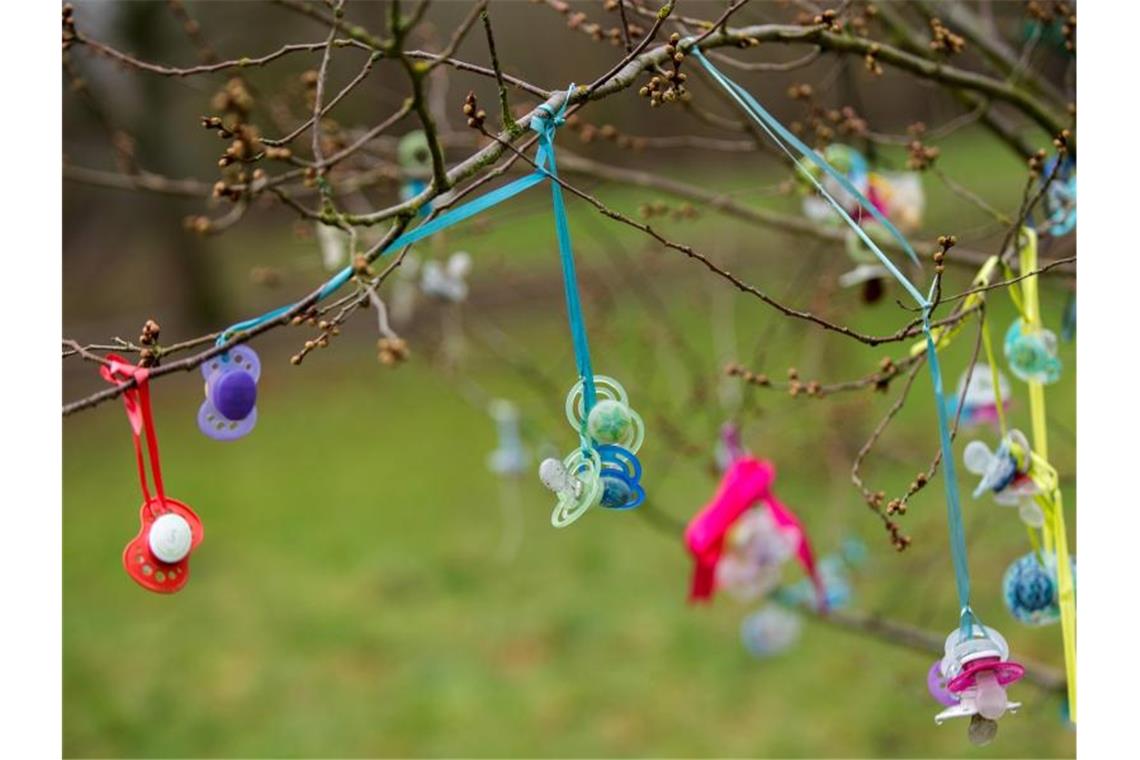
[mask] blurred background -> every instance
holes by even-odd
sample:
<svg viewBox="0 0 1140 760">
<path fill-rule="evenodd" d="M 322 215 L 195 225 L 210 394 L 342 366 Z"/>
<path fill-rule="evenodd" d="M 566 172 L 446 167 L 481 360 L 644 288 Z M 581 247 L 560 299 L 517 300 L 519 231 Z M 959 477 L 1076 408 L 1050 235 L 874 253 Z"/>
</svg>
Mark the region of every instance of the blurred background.
<svg viewBox="0 0 1140 760">
<path fill-rule="evenodd" d="M 534 475 L 539 459 L 575 445 L 561 408 L 575 376 L 548 194 L 544 185 L 414 248 L 418 262 L 470 252 L 469 295 L 457 303 L 425 296 L 412 276 L 393 275 L 380 291 L 393 309 L 393 327 L 410 345 L 410 359 L 394 368 L 377 362 L 375 313 L 359 311 L 327 348 L 289 363 L 315 329 L 286 326 L 254 341 L 262 362 L 256 430 L 236 443 L 216 443 L 196 429 L 203 382 L 197 371 L 162 377 L 152 391 L 168 494 L 193 506 L 207 527 L 188 586 L 172 598 L 145 593 L 121 570 L 121 549 L 137 530 L 139 495 L 128 426 L 117 401 L 64 418 L 64 745 L 67 756 L 938 756 L 1067 757 L 1076 751 L 1061 696 L 1022 682 L 1010 691 L 1023 710 L 1002 720 L 995 743 L 973 749 L 961 721 L 936 727 L 924 676 L 934 657 L 804 616 L 801 636 L 785 653 L 758 660 L 740 644 L 740 621 L 765 603 L 740 604 L 724 594 L 703 608 L 685 602 L 692 568 L 679 528 L 711 498 L 718 481 L 713 458 L 721 424 L 735 418 L 748 448 L 777 465 L 777 493 L 801 517 L 820 556 L 859 542 L 867 555 L 849 569 L 853 608 L 947 634 L 958 620 L 941 482 L 917 493 L 900 522 L 914 544 L 899 554 L 850 481 L 851 462 L 902 387 L 798 399 L 723 375 L 730 360 L 782 379 L 790 367 L 825 384 L 864 376 L 911 344 L 867 346 L 780 315 L 697 264 L 569 197 L 567 201 L 595 370 L 622 380 L 649 431 L 641 453 L 648 507 L 624 513 L 595 509 L 565 531 L 550 528 L 551 496 Z M 315 226 L 269 196 L 238 217 L 229 202 L 209 199 L 221 146 L 199 121 L 231 74 L 165 78 L 130 69 L 76 45 L 64 56 L 64 336 L 86 344 L 135 339 L 145 319 L 160 323 L 164 345 L 200 335 L 300 298 L 328 276 Z M 871 334 L 891 334 L 910 319 L 897 286 L 872 306 L 836 279 L 852 266 L 841 243 L 757 227 L 663 193 L 566 173 L 573 184 L 706 256 L 779 300 Z M 263 55 L 286 43 L 323 41 L 328 27 L 273 3 L 75 2 L 81 32 L 144 60 L 179 66 L 197 64 L 203 39 L 224 59 Z M 1015 216 L 1026 179 L 1024 161 L 977 123 L 937 138 L 939 175 L 921 174 L 927 210 L 916 240 L 954 233 L 962 247 L 993 254 L 1007 228 L 984 205 Z M 914 121 L 943 126 L 965 109 L 938 87 L 891 70 L 872 78 L 859 58 L 824 55 L 795 71 L 729 72 L 787 124 L 805 119 L 805 104 L 788 97 L 790 85 L 810 82 L 822 107 L 853 106 L 876 134 L 902 136 Z M 803 216 L 790 165 L 765 150 L 735 152 L 679 146 L 633 151 L 578 129 L 562 129 L 558 150 L 695 184 L 747 207 Z M 623 53 L 567 27 L 567 16 L 542 3 L 493 1 L 491 11 L 503 70 L 548 89 L 594 80 Z M 1003 608 L 1000 577 L 1030 546 L 1014 511 L 968 496 L 974 481 L 962 478 L 976 609 L 1023 658 L 1062 667 L 1060 627 L 1023 627 Z M 870 487 L 898 495 L 938 450 L 929 374 L 922 369 L 905 407 L 863 466 Z M 654 109 L 632 89 L 584 108 L 582 119 L 645 138 L 743 139 L 671 107 Z M 319 64 L 318 54 L 300 53 L 242 72 L 267 135 L 305 119 L 304 73 Z M 1075 349 L 1061 342 L 1064 376 L 1048 389 L 1051 458 L 1060 473 L 1075 547 Z M 494 82 L 441 67 L 428 88 L 453 163 L 474 149 L 460 106 L 472 89 L 497 126 Z M 409 94 L 399 66 L 382 61 L 334 112 L 333 134 L 378 123 Z M 1046 33 L 1027 46 L 1022 3 L 984 3 L 1011 45 L 1029 49 L 1027 64 L 1060 84 L 1070 59 Z M 394 172 L 344 202 L 353 211 L 383 208 L 399 200 L 398 139 L 418 126 L 407 118 L 375 142 L 375 159 Z M 517 408 L 530 465 L 517 477 L 494 474 L 487 460 L 498 444 L 493 399 Z M 409 46 L 440 51 L 471 5 L 437 1 Z M 125 162 L 207 192 L 155 193 L 112 187 Z M 65 402 L 102 388 L 96 366 L 71 357 L 63 362 Z M 1042 277 L 1043 319 L 1057 333 L 1074 280 Z M 860 139 L 852 142 L 883 170 L 906 168 L 906 141 Z M 973 321 L 943 356 L 946 383 L 952 388 L 973 354 Z M 801 6 L 755 1 L 733 23 L 792 22 Z M 357 75 L 366 54 L 346 48 L 333 53 L 329 81 L 333 92 Z M 387 4 L 350 1 L 346 17 L 381 34 Z M 693 102 L 727 118 L 740 118 L 705 81 L 692 78 Z M 454 57 L 487 66 L 486 41 L 478 24 Z M 998 340 L 1015 313 L 999 290 L 987 307 Z M 740 55 L 748 60 L 791 61 L 806 51 L 772 44 Z M 1015 381 L 1011 421 L 1028 430 L 1025 386 Z M 968 288 L 973 269 L 951 266 L 945 292 Z M 608 25 L 613 14 L 592 1 L 569 5 Z M 715 19 L 725 4 L 690 2 L 685 13 Z M 1044 256 L 1073 255 L 1072 238 L 1051 243 Z M 216 234 L 196 234 L 186 220 L 215 219 Z M 538 100 L 512 89 L 511 100 L 524 112 Z M 1021 133 L 1035 148 L 1049 139 L 1026 126 Z"/>
</svg>

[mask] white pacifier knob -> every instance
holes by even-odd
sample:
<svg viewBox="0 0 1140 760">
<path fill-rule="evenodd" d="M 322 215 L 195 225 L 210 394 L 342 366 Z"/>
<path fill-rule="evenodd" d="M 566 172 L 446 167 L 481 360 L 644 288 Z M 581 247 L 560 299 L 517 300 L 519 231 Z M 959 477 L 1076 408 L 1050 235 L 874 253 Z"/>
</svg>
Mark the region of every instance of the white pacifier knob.
<svg viewBox="0 0 1140 760">
<path fill-rule="evenodd" d="M 175 563 L 180 561 L 188 555 L 192 544 L 192 530 L 186 519 L 175 513 L 166 513 L 157 518 L 151 526 L 148 535 L 149 548 L 156 558 L 165 563 Z"/>
</svg>

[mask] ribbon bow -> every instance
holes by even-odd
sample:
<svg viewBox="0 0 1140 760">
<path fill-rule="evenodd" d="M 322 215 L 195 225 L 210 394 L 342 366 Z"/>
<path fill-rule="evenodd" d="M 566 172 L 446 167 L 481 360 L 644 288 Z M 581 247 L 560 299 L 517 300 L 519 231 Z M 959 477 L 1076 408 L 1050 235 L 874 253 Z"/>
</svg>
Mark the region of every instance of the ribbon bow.
<svg viewBox="0 0 1140 760">
<path fill-rule="evenodd" d="M 715 587 L 717 566 L 724 552 L 724 545 L 727 534 L 740 517 L 759 502 L 764 503 L 776 525 L 796 535 L 796 553 L 816 589 L 818 602 L 822 610 L 826 603 L 822 582 L 816 570 L 813 554 L 802 525 L 792 512 L 772 494 L 771 487 L 775 479 L 775 466 L 770 462 L 745 455 L 735 460 L 726 472 L 714 497 L 689 523 L 685 532 L 685 542 L 695 561 L 695 565 L 690 597 L 691 601 L 706 600 L 712 597 Z"/>
</svg>

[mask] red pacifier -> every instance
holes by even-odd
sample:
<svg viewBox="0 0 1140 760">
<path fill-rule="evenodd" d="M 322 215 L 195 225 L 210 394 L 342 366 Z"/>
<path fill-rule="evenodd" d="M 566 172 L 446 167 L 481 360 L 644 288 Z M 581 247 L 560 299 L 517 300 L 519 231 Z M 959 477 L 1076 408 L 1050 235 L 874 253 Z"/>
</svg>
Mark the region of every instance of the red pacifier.
<svg viewBox="0 0 1140 760">
<path fill-rule="evenodd" d="M 158 445 L 151 409 L 148 384 L 149 370 L 125 362 L 120 356 L 107 355 L 110 364 L 100 368 L 100 375 L 111 384 L 123 385 L 123 381 L 134 380 L 135 386 L 123 389 L 123 399 L 132 433 L 144 501 L 140 510 L 140 530 L 123 551 L 123 565 L 129 576 L 146 589 L 160 593 L 174 593 L 185 585 L 189 576 L 189 556 L 201 541 L 204 533 L 201 521 L 190 507 L 165 495 L 161 472 Z M 152 495 L 148 487 L 144 454 L 141 440 L 144 435 L 156 495 Z"/>
</svg>

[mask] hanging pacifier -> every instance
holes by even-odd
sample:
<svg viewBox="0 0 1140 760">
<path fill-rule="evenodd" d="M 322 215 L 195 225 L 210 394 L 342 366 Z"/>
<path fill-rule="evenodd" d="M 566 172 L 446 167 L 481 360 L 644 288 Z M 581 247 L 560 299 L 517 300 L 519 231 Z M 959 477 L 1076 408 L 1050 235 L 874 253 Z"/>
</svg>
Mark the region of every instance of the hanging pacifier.
<svg viewBox="0 0 1140 760">
<path fill-rule="evenodd" d="M 238 439 L 251 432 L 257 420 L 256 402 L 258 381 L 260 374 L 260 364 L 256 351 L 245 345 L 239 345 L 203 364 L 201 370 L 206 380 L 205 389 L 206 398 L 199 410 L 198 419 L 199 428 L 205 434 L 217 440 L 226 441 Z"/>
<path fill-rule="evenodd" d="M 468 289 L 466 279 L 471 269 L 472 262 L 470 254 L 464 250 L 451 254 L 445 265 L 435 260 L 424 261 L 421 270 L 421 288 L 424 293 L 451 302 L 460 302 L 466 300 Z"/>
<path fill-rule="evenodd" d="M 744 619 L 741 624 L 740 633 L 742 643 L 745 649 L 756 658 L 766 658 L 780 655 L 789 649 L 799 638 L 802 626 L 800 616 L 792 612 L 773 605 L 768 605 Z"/>
<path fill-rule="evenodd" d="M 935 660 L 928 671 L 927 678 L 928 691 L 933 698 L 945 707 L 956 706 L 960 702 L 959 697 L 948 690 L 946 677 L 942 674 L 942 660 Z"/>
<path fill-rule="evenodd" d="M 431 174 L 431 153 L 427 137 L 423 130 L 415 130 L 406 134 L 399 142 L 397 148 L 397 159 L 401 176 L 400 201 L 406 202 L 416 197 L 427 188 L 427 179 Z M 419 214 L 430 213 L 432 205 L 430 201 L 419 210 Z"/>
<path fill-rule="evenodd" d="M 646 495 L 640 483 L 642 468 L 635 454 L 644 440 L 644 426 L 640 416 L 630 408 L 625 390 L 615 379 L 595 374 L 594 381 L 598 399 L 584 421 L 584 383 L 581 378 L 568 393 L 565 409 L 568 420 L 575 431 L 585 431 L 582 447 L 569 455 L 563 462 L 553 459 L 544 460 L 540 469 L 540 477 L 547 486 L 559 494 L 559 501 L 552 516 L 554 527 L 564 527 L 575 520 L 595 503 L 614 510 L 631 509 L 640 505 Z"/>
<path fill-rule="evenodd" d="M 797 538 L 795 534 L 777 524 L 766 506 L 750 508 L 730 527 L 725 537 L 724 553 L 716 567 L 716 585 L 742 601 L 750 601 L 766 595 L 778 586 L 781 579 L 783 566 L 795 553 Z"/>
<path fill-rule="evenodd" d="M 999 425 L 1000 415 L 996 400 L 992 370 L 988 364 L 980 363 L 964 372 L 959 381 L 954 399 L 949 401 L 951 416 L 956 412 L 957 399 L 962 399 L 960 423 L 964 428 L 973 427 L 984 424 Z M 1008 409 L 1011 397 L 1010 384 L 1004 374 L 999 371 L 998 376 L 1000 394 L 1003 410 Z"/>
<path fill-rule="evenodd" d="M 488 466 L 491 471 L 500 475 L 517 475 L 525 470 L 529 462 L 529 456 L 523 444 L 519 426 L 519 416 L 517 408 L 511 402 L 501 399 L 496 399 L 489 405 L 489 412 L 497 427 L 498 435 L 498 447 L 489 455 Z"/>
<path fill-rule="evenodd" d="M 126 546 L 122 555 L 124 568 L 129 576 L 146 589 L 161 593 L 177 592 L 186 584 L 189 576 L 189 555 L 202 540 L 204 531 L 201 521 L 190 507 L 179 501 L 166 496 L 162 477 L 158 442 L 153 420 L 149 396 L 149 369 L 128 364 L 120 356 L 109 354 L 105 365 L 100 367 L 100 375 L 110 383 L 119 385 L 122 380 L 134 379 L 134 386 L 122 390 L 123 401 L 132 431 L 143 501 L 140 511 L 140 528 L 138 533 Z M 154 492 L 153 496 L 147 481 L 153 482 Z M 146 475 L 148 458 L 151 476 Z"/>
<path fill-rule="evenodd" d="M 1049 234 L 1055 237 L 1063 236 L 1072 231 L 1076 224 L 1076 175 L 1072 160 L 1066 159 L 1054 176 L 1054 168 L 1058 159 L 1055 155 L 1047 161 L 1043 168 L 1041 179 L 1043 184 L 1049 176 L 1053 176 L 1053 180 L 1046 189 L 1044 200 L 1045 213 L 1047 218 L 1045 226 Z"/>
<path fill-rule="evenodd" d="M 721 428 L 720 434 L 715 451 L 715 460 L 720 473 L 726 471 L 733 462 L 748 454 L 742 443 L 740 429 L 738 425 L 730 421 L 724 423 Z"/>
<path fill-rule="evenodd" d="M 1073 289 L 1067 296 L 1065 305 L 1063 310 L 1061 328 L 1061 338 L 1065 341 L 1072 341 L 1076 334 L 1077 318 L 1076 293 Z"/>
<path fill-rule="evenodd" d="M 615 444 L 627 450 L 631 455 L 635 455 L 643 443 L 645 430 L 642 418 L 629 406 L 627 393 L 620 383 L 614 379 L 603 375 L 594 375 L 597 399 L 586 420 L 586 431 L 590 438 L 600 444 Z M 568 394 L 565 407 L 567 419 L 574 430 L 581 431 L 584 414 L 584 382 L 580 378 Z"/>
<path fill-rule="evenodd" d="M 1004 344 L 1004 353 L 1014 375 L 1026 382 L 1054 383 L 1060 378 L 1062 366 L 1057 354 L 1057 339 L 1053 332 L 1043 327 L 1028 333 L 1024 322 L 1019 319 L 1013 322 L 1006 334 Z"/>
<path fill-rule="evenodd" d="M 1001 441 L 998 450 L 992 453 L 984 442 L 975 440 L 967 444 L 963 453 L 963 462 L 968 471 L 982 477 L 973 494 L 974 498 L 979 498 L 987 491 L 991 491 L 997 503 L 1007 506 L 1021 505 L 1024 497 L 1037 493 L 1037 488 L 1029 476 L 1030 464 L 1030 447 L 1024 435 L 1019 430 L 1011 430 Z"/>
<path fill-rule="evenodd" d="M 1028 625 L 1043 626 L 1057 622 L 1060 618 L 1056 565 L 1056 557 L 1052 554 L 1045 554 L 1043 560 L 1035 553 L 1031 552 L 1014 561 L 1005 572 L 1002 585 L 1003 597 L 1007 608 L 1016 619 Z"/>
<path fill-rule="evenodd" d="M 621 510 L 636 508 L 644 501 L 645 492 L 640 483 L 642 469 L 637 457 L 624 448 L 615 444 L 604 444 L 595 447 L 602 463 L 601 478 L 603 489 L 600 505 L 608 509 Z"/>
<path fill-rule="evenodd" d="M 812 221 L 834 224 L 836 218 L 830 204 L 815 192 L 815 185 L 802 178 L 805 173 L 819 181 L 828 194 L 846 210 L 855 209 L 858 216 L 860 207 L 859 200 L 832 176 L 823 172 L 815 163 L 805 158 L 798 162 L 799 170 L 796 175 L 806 193 L 802 209 L 805 216 Z M 846 145 L 834 143 L 823 150 L 823 159 L 842 174 L 858 192 L 865 195 L 870 187 L 867 161 L 860 151 Z"/>
<path fill-rule="evenodd" d="M 321 252 L 323 265 L 327 271 L 334 271 L 342 267 L 349 257 L 350 239 L 349 234 L 337 226 L 319 222 L 315 223 L 317 241 Z"/>
<path fill-rule="evenodd" d="M 1005 687 L 1019 680 L 1024 674 L 1023 666 L 1009 660 L 1009 648 L 1004 638 L 996 630 L 975 623 L 970 626 L 969 635 L 964 635 L 961 629 L 952 630 L 945 643 L 945 656 L 940 664 L 939 675 L 944 681 L 944 692 L 958 699 L 957 704 L 949 705 L 934 718 L 937 725 L 950 718 L 971 717 L 969 733 L 970 741 L 976 744 L 987 744 L 996 733 L 996 720 L 1009 711 L 1016 711 L 1021 705 L 1008 699 Z M 937 700 L 943 693 L 932 687 L 931 692 Z M 932 681 L 928 674 L 928 687 Z"/>
<path fill-rule="evenodd" d="M 916 231 L 922 224 L 926 203 L 921 173 L 916 171 L 905 172 L 874 172 L 869 175 L 869 188 L 868 197 L 903 232 Z"/>
<path fill-rule="evenodd" d="M 551 458 L 544 460 L 539 467 L 539 476 L 544 485 L 559 497 L 551 518 L 552 525 L 557 528 L 565 527 L 581 517 L 587 510 L 601 499 L 604 489 L 601 476 L 601 461 L 597 452 L 591 449 L 577 448 L 562 461 Z"/>
<path fill-rule="evenodd" d="M 202 540 L 203 530 L 201 521 L 191 508 L 180 501 L 167 497 L 155 498 L 145 501 L 140 510 L 140 531 L 124 549 L 123 563 L 128 575 L 140 585 L 151 591 L 162 593 L 176 592 L 184 586 L 189 576 L 189 556 Z"/>
</svg>

